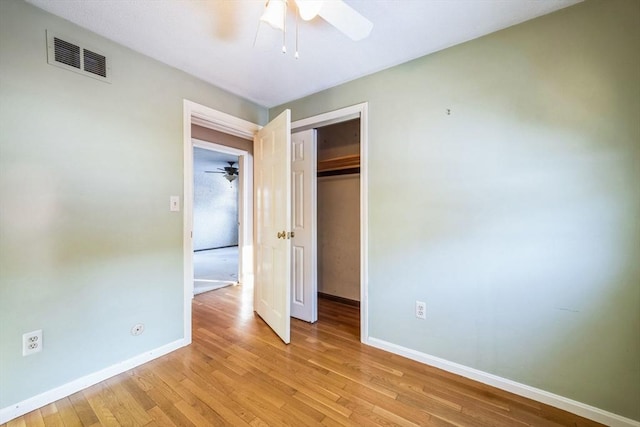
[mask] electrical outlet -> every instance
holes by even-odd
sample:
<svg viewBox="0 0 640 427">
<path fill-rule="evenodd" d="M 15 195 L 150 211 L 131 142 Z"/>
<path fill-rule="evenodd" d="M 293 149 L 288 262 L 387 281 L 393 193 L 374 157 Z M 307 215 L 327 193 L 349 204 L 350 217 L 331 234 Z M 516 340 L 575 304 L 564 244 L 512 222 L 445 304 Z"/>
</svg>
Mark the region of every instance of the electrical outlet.
<svg viewBox="0 0 640 427">
<path fill-rule="evenodd" d="M 135 324 L 131 329 L 131 333 L 133 336 L 137 336 L 142 334 L 144 331 L 144 324 L 138 323 L 140 324 Z"/>
<path fill-rule="evenodd" d="M 416 301 L 415 306 L 415 314 L 417 318 L 422 319 L 426 319 L 426 302 Z"/>
<path fill-rule="evenodd" d="M 42 334 L 42 330 L 38 330 L 23 334 L 23 347 L 23 356 L 27 356 L 42 351 L 43 343 Z"/>
</svg>

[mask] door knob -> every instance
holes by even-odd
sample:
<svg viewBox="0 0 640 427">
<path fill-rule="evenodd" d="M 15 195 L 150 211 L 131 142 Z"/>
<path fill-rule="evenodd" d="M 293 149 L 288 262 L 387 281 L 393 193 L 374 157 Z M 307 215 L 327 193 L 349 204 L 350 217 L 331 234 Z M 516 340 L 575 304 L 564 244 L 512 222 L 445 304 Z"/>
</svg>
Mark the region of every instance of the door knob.
<svg viewBox="0 0 640 427">
<path fill-rule="evenodd" d="M 280 232 L 277 233 L 277 238 L 280 239 L 280 238 L 285 239 L 286 237 L 286 232 L 284 231 Z"/>
</svg>

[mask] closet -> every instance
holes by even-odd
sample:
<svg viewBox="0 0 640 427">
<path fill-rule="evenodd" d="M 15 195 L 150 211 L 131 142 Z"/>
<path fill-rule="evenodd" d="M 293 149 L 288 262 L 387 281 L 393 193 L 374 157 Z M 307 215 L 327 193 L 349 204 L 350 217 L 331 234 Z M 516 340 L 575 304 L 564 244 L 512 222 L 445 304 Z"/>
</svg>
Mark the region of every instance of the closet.
<svg viewBox="0 0 640 427">
<path fill-rule="evenodd" d="M 318 164 L 317 193 L 318 293 L 320 297 L 324 297 L 359 306 L 360 296 L 360 118 L 322 127 L 317 129 L 317 156 Z"/>
</svg>

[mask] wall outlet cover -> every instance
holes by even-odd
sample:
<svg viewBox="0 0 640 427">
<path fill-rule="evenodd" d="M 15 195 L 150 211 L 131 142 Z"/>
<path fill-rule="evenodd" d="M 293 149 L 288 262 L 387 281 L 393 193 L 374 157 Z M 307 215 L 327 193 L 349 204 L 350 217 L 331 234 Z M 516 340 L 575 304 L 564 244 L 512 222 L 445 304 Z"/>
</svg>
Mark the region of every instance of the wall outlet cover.
<svg viewBox="0 0 640 427">
<path fill-rule="evenodd" d="M 415 314 L 417 318 L 422 319 L 426 319 L 426 303 L 421 301 L 416 301 L 415 308 Z"/>
<path fill-rule="evenodd" d="M 27 356 L 32 354 L 37 353 L 42 351 L 43 343 L 43 337 L 42 330 L 37 330 L 27 333 L 23 334 L 23 352 L 23 356 Z"/>
</svg>

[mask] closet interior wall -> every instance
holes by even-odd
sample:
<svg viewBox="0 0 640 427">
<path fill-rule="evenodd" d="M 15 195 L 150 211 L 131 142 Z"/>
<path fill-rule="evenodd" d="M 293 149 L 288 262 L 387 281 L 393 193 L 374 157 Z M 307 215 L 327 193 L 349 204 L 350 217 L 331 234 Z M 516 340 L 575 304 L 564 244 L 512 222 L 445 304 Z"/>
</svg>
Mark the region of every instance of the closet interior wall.
<svg viewBox="0 0 640 427">
<path fill-rule="evenodd" d="M 333 296 L 357 302 L 360 298 L 360 183 L 359 164 L 360 142 L 360 120 L 356 119 L 317 129 L 317 148 L 318 170 L 317 189 L 318 293 Z"/>
</svg>

